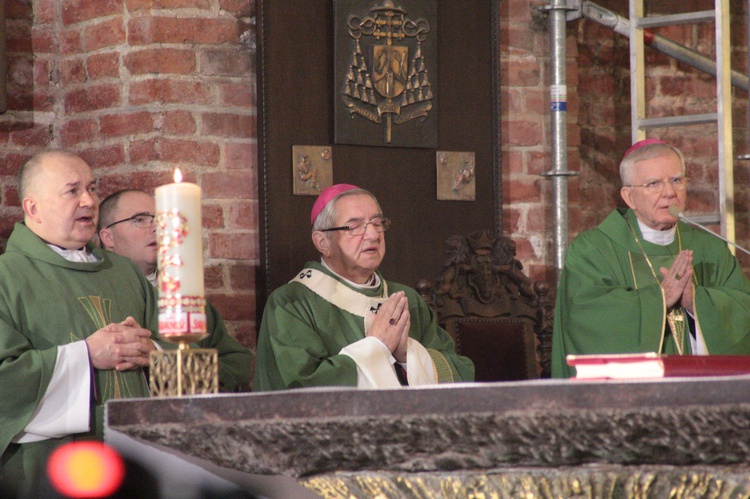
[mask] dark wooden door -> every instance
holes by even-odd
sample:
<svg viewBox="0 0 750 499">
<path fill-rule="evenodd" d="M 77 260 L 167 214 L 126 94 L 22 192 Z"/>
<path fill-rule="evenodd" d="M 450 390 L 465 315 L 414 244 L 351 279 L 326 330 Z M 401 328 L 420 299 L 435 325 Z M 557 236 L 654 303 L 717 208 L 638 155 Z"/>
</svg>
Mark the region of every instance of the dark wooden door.
<svg viewBox="0 0 750 499">
<path fill-rule="evenodd" d="M 318 258 L 310 239 L 309 212 L 316 197 L 292 195 L 292 146 L 297 145 L 332 146 L 333 183 L 351 183 L 370 190 L 377 197 L 385 213 L 394 222 L 386 235 L 387 253 L 381 269 L 387 278 L 413 286 L 420 277 L 435 279 L 443 264 L 443 241 L 452 234 L 466 234 L 481 227 L 498 231 L 502 226 L 499 137 L 497 1 L 482 0 L 448 0 L 437 2 L 437 90 L 435 100 L 438 112 L 437 149 L 338 145 L 334 143 L 334 10 L 331 0 L 266 0 L 259 3 L 259 133 L 261 241 L 261 268 L 258 275 L 258 307 L 259 319 L 268 293 L 289 280 L 307 260 Z M 476 201 L 438 201 L 436 197 L 436 151 L 473 151 L 476 156 Z"/>
</svg>

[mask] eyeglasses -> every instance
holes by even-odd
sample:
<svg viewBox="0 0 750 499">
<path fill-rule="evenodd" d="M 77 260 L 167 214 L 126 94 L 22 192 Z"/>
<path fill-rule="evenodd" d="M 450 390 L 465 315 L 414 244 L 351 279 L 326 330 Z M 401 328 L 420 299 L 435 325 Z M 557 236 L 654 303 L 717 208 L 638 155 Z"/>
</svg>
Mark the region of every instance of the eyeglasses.
<svg viewBox="0 0 750 499">
<path fill-rule="evenodd" d="M 344 226 L 325 229 L 320 230 L 323 232 L 347 230 L 350 235 L 355 236 L 359 236 L 365 234 L 368 225 L 372 225 L 377 232 L 384 232 L 390 227 L 391 221 L 387 218 L 375 218 L 368 222 L 355 222 Z"/>
<path fill-rule="evenodd" d="M 153 215 L 138 214 L 125 219 L 120 220 L 110 224 L 105 227 L 107 229 L 113 226 L 121 223 L 130 221 L 133 222 L 134 226 L 138 228 L 151 228 L 153 225 L 155 216 Z"/>
<path fill-rule="evenodd" d="M 667 181 L 661 180 L 657 180 L 641 184 L 636 184 L 624 185 L 624 187 L 641 187 L 646 189 L 652 193 L 658 193 L 663 191 L 664 187 L 667 183 L 676 191 L 680 191 L 685 190 L 689 179 L 688 177 L 673 177 Z"/>
</svg>

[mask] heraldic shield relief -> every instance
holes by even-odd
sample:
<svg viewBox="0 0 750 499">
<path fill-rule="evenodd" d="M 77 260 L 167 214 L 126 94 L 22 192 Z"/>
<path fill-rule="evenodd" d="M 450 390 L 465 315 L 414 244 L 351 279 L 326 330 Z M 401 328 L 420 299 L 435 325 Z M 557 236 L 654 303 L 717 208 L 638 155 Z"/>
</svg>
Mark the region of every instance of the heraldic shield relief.
<svg viewBox="0 0 750 499">
<path fill-rule="evenodd" d="M 437 86 L 436 20 L 437 16 L 437 0 L 335 0 L 336 77 L 335 82 L 335 142 L 341 144 L 433 148 L 437 147 L 437 114 L 435 94 Z"/>
</svg>

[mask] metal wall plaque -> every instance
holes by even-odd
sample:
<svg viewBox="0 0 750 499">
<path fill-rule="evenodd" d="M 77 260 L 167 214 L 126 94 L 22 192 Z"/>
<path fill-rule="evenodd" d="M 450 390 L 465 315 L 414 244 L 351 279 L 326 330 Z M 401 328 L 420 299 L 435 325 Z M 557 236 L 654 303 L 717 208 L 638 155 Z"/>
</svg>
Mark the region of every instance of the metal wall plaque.
<svg viewBox="0 0 750 499">
<path fill-rule="evenodd" d="M 462 152 L 436 151 L 436 158 L 437 182 L 437 200 L 470 201 L 476 200 L 475 161 L 475 152 Z"/>
<path fill-rule="evenodd" d="M 332 148 L 329 146 L 309 146 L 293 145 L 292 150 L 293 195 L 312 195 L 317 196 L 324 189 L 332 185 Z"/>
<path fill-rule="evenodd" d="M 435 98 L 437 89 L 437 52 L 436 45 L 437 11 L 436 0 L 401 0 L 397 3 L 391 0 L 334 0 L 335 16 L 335 88 L 334 92 L 335 120 L 335 142 L 341 144 L 433 148 L 437 147 L 437 111 Z"/>
</svg>

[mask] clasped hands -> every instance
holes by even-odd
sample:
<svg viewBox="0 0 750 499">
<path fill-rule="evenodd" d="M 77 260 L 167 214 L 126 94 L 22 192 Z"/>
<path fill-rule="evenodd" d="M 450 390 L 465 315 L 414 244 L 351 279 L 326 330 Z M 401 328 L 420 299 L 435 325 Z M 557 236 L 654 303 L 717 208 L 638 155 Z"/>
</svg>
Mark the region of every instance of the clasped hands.
<svg viewBox="0 0 750 499">
<path fill-rule="evenodd" d="M 117 323 L 112 323 L 98 330 L 86 339 L 89 354 L 93 367 L 101 370 L 114 369 L 120 371 L 149 366 L 149 353 L 157 348 L 150 339 L 151 331 L 140 326 L 133 317 L 127 317 L 124 321 Z"/>
<path fill-rule="evenodd" d="M 384 343 L 398 362 L 405 363 L 407 359 L 407 352 L 410 324 L 410 317 L 408 305 L 408 300 L 403 291 L 399 291 L 389 296 L 387 300 L 383 303 L 370 326 L 367 336 L 371 336 L 377 338 Z"/>
<path fill-rule="evenodd" d="M 661 285 L 665 296 L 667 309 L 670 309 L 678 304 L 690 312 L 694 314 L 694 306 L 693 301 L 694 289 L 692 279 L 692 258 L 693 254 L 692 250 L 681 250 L 669 268 L 661 267 L 660 272 L 663 278 Z"/>
</svg>

